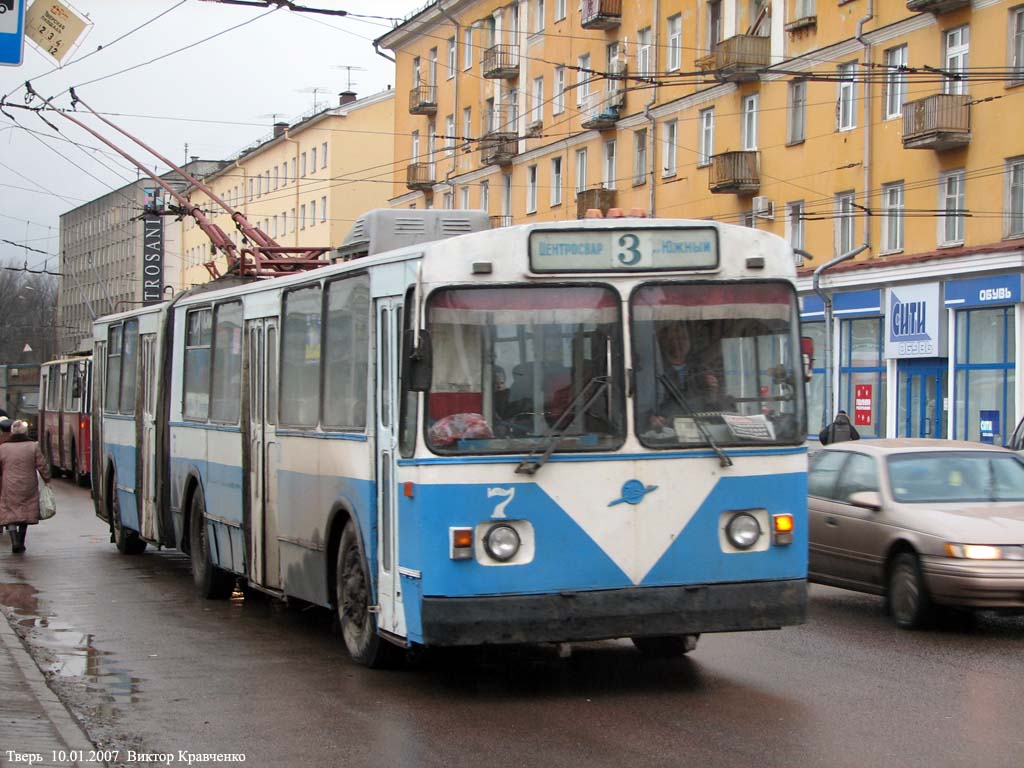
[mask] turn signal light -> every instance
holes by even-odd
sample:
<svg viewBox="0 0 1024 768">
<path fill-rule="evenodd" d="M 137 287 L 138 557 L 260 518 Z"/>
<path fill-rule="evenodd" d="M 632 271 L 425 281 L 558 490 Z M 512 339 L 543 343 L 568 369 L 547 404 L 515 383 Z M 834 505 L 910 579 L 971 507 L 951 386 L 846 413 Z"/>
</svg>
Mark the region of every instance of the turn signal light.
<svg viewBox="0 0 1024 768">
<path fill-rule="evenodd" d="M 773 516 L 773 543 L 776 545 L 789 545 L 793 543 L 794 520 L 792 514 L 785 513 Z"/>
<path fill-rule="evenodd" d="M 456 528 L 454 527 L 449 529 L 450 539 L 450 558 L 455 560 L 466 559 L 472 559 L 473 555 L 473 528 Z"/>
</svg>

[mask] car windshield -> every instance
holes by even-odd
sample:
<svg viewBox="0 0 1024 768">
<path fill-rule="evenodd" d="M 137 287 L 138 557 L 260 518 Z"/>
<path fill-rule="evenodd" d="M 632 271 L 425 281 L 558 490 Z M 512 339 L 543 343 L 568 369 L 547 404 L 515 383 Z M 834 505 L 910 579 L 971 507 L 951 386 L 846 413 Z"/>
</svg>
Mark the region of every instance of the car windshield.
<svg viewBox="0 0 1024 768">
<path fill-rule="evenodd" d="M 796 301 L 792 287 L 786 283 L 731 283 L 649 284 L 636 290 L 631 299 L 631 323 L 636 384 L 635 406 L 636 430 L 642 443 L 650 447 L 688 447 L 712 444 L 728 446 L 773 443 L 801 443 L 805 436 L 801 353 L 797 339 Z"/>
<path fill-rule="evenodd" d="M 942 451 L 938 452 L 898 454 L 889 456 L 887 460 L 889 479 L 892 496 L 897 502 L 916 503 L 1024 501 L 1024 464 L 1014 454 L 979 451 Z"/>
<path fill-rule="evenodd" d="M 557 433 L 556 451 L 605 450 L 619 446 L 624 439 L 624 419 L 621 326 L 618 294 L 608 287 L 596 286 L 443 289 L 430 295 L 426 319 L 432 346 L 432 379 L 427 398 L 427 442 L 433 450 L 442 453 L 507 453 L 533 450 Z"/>
</svg>

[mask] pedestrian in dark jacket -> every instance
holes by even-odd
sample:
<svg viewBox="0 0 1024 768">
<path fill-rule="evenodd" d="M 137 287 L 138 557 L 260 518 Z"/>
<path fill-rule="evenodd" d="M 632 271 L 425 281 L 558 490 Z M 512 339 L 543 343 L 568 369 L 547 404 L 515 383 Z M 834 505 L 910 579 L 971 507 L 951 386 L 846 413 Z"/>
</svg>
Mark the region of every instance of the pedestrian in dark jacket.
<svg viewBox="0 0 1024 768">
<path fill-rule="evenodd" d="M 39 523 L 39 497 L 37 471 L 46 483 L 50 482 L 50 473 L 37 444 L 28 438 L 28 424 L 24 421 L 17 421 L 12 424 L 10 440 L 0 446 L 0 525 L 7 526 L 10 533 L 13 553 L 24 552 L 27 526 Z"/>
<path fill-rule="evenodd" d="M 822 430 L 819 434 L 819 439 L 822 445 L 827 445 L 833 443 L 860 439 L 860 435 L 851 423 L 846 411 L 839 410 L 833 422 Z"/>
</svg>

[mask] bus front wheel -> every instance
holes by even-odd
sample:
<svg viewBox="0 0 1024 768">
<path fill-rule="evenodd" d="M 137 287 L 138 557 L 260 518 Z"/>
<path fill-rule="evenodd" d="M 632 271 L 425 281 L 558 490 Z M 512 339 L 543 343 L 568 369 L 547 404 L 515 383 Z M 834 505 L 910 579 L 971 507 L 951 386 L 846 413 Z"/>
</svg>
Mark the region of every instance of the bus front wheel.
<svg viewBox="0 0 1024 768">
<path fill-rule="evenodd" d="M 126 555 L 139 555 L 145 550 L 147 545 L 146 541 L 140 538 L 137 532 L 124 527 L 121 518 L 119 497 L 117 489 L 116 478 L 113 479 L 112 486 L 111 515 L 111 523 L 113 528 L 114 542 L 119 552 Z"/>
<path fill-rule="evenodd" d="M 200 596 L 207 599 L 225 599 L 233 593 L 234 579 L 231 574 L 215 566 L 212 562 L 206 523 L 205 504 L 202 492 L 197 490 L 193 496 L 190 515 L 189 537 L 191 564 L 194 582 Z"/>
<path fill-rule="evenodd" d="M 647 637 L 635 637 L 631 638 L 633 644 L 643 655 L 652 658 L 671 658 L 684 655 L 695 649 L 700 635 L 695 633 L 686 635 Z"/>
</svg>

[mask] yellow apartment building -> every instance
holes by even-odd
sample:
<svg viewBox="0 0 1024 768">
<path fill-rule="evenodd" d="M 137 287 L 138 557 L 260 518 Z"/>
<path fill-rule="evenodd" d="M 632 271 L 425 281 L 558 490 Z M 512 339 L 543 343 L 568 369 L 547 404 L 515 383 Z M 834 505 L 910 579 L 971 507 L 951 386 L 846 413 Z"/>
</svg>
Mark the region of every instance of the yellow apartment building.
<svg viewBox="0 0 1024 768">
<path fill-rule="evenodd" d="M 371 208 L 386 207 L 392 194 L 390 171 L 393 160 L 394 91 L 388 90 L 358 100 L 352 92 L 341 93 L 338 106 L 317 112 L 292 124 L 285 122 L 275 124 L 273 133 L 242 152 L 219 171 L 203 179 L 204 184 L 282 246 L 338 248 L 356 218 Z M 181 223 L 183 285 L 187 287 L 210 281 L 211 273 L 205 265 L 211 261 L 211 242 L 190 216 Z M 230 216 L 197 188 L 190 191 L 190 201 L 201 208 L 238 245 L 242 238 Z M 219 274 L 223 274 L 227 265 L 221 254 L 213 261 Z"/>
<path fill-rule="evenodd" d="M 655 217 L 712 218 L 773 231 L 805 253 L 797 257 L 805 334 L 816 339 L 816 374 L 809 390 L 812 436 L 842 407 L 852 415 L 863 437 L 928 435 L 1005 443 L 1024 407 L 1022 286 L 1024 263 L 1024 137 L 1011 118 L 1024 104 L 1024 3 L 991 0 L 441 0 L 430 4 L 375 41 L 396 59 L 395 181 L 391 206 L 485 208 L 496 225 L 576 218 L 587 207 L 639 209 Z"/>
</svg>

